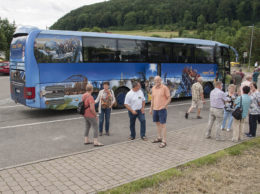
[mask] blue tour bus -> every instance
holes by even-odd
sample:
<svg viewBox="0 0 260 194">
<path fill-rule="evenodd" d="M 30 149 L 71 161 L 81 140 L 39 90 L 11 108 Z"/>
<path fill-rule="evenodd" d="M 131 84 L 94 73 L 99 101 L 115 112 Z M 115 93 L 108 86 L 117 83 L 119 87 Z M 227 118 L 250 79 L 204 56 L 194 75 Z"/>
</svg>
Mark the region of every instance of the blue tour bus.
<svg viewBox="0 0 260 194">
<path fill-rule="evenodd" d="M 221 80 L 225 78 L 225 73 L 230 70 L 230 46 L 214 41 L 196 39 L 178 38 L 171 39 L 123 35 L 103 33 L 63 31 L 53 30 L 40 30 L 36 28 L 19 27 L 14 34 L 11 45 L 10 58 L 10 82 L 11 97 L 14 101 L 30 107 L 59 110 L 76 108 L 88 82 L 94 86 L 94 96 L 101 89 L 103 81 L 109 81 L 111 87 L 115 93 L 117 102 L 117 107 L 123 107 L 124 99 L 126 94 L 132 87 L 133 80 L 139 80 L 148 103 L 151 99 L 151 89 L 153 84 L 153 80 L 156 75 L 160 75 L 165 85 L 169 87 L 172 98 L 191 96 L 191 86 L 200 75 L 204 79 L 204 93 L 207 96 L 213 87 L 213 82 L 216 77 Z"/>
</svg>

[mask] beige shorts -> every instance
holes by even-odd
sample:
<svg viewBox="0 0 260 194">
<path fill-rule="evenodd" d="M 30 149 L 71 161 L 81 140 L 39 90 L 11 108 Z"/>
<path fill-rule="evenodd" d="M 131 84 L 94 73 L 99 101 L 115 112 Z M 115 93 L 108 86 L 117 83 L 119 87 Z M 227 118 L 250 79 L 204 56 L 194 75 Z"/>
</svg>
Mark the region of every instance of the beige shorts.
<svg viewBox="0 0 260 194">
<path fill-rule="evenodd" d="M 192 105 L 190 105 L 194 108 L 197 108 L 202 109 L 203 107 L 203 101 L 201 100 L 196 100 L 198 101 L 192 100 Z"/>
</svg>

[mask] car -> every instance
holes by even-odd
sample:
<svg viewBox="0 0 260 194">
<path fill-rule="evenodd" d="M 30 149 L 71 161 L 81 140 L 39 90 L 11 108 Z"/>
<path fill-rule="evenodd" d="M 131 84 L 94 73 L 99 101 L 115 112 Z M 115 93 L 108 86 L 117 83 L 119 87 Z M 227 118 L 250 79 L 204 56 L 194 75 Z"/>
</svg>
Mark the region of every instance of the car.
<svg viewBox="0 0 260 194">
<path fill-rule="evenodd" d="M 236 66 L 240 67 L 240 63 L 238 62 L 230 62 L 230 63 L 232 67 Z"/>
<path fill-rule="evenodd" d="M 0 73 L 9 74 L 9 62 L 7 61 L 0 61 Z"/>
</svg>

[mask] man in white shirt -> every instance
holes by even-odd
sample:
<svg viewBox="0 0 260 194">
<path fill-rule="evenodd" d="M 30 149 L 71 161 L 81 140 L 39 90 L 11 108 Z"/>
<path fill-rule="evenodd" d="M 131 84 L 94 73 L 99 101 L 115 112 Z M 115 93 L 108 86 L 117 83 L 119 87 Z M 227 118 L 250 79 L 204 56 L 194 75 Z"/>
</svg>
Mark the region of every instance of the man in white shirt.
<svg viewBox="0 0 260 194">
<path fill-rule="evenodd" d="M 135 128 L 135 124 L 136 118 L 138 118 L 140 122 L 141 125 L 140 130 L 140 135 L 142 140 L 147 141 L 147 139 L 145 135 L 146 131 L 146 124 L 144 106 L 145 108 L 145 98 L 143 92 L 140 90 L 141 86 L 139 82 L 133 82 L 132 87 L 133 87 L 126 95 L 124 104 L 125 106 L 128 110 L 128 112 L 130 120 L 130 135 L 129 140 L 134 140 L 136 136 Z"/>
</svg>

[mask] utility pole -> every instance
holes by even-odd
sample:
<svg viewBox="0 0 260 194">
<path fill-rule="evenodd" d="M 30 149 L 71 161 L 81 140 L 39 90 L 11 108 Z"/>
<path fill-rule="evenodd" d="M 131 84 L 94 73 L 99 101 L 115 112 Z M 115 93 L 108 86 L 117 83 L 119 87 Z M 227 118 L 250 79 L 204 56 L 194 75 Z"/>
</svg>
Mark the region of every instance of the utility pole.
<svg viewBox="0 0 260 194">
<path fill-rule="evenodd" d="M 251 58 L 252 47 L 253 41 L 254 25 L 254 24 L 251 26 L 248 27 L 252 27 L 251 39 L 250 46 L 249 59 L 248 70 L 250 68 Z"/>
</svg>

